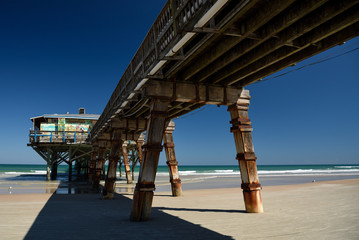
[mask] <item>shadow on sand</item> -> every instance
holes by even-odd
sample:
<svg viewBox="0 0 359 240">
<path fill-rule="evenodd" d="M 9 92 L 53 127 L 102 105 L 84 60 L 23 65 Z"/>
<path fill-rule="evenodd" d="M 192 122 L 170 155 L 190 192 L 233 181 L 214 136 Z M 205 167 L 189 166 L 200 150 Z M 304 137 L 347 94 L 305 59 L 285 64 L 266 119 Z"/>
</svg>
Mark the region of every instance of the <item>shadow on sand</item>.
<svg viewBox="0 0 359 240">
<path fill-rule="evenodd" d="M 60 184 L 57 191 L 52 195 L 39 214 L 24 239 L 111 239 L 199 239 L 232 239 L 231 237 L 223 235 L 195 224 L 163 212 L 167 208 L 152 208 L 151 219 L 145 222 L 131 222 L 129 218 L 132 200 L 122 194 L 116 193 L 113 200 L 101 200 L 101 196 L 99 192 L 94 192 L 89 184 L 80 184 L 82 190 L 73 190 L 73 185 L 67 183 L 68 189 Z M 170 209 L 182 211 L 183 209 Z M 195 208 L 190 211 L 197 211 Z"/>
</svg>

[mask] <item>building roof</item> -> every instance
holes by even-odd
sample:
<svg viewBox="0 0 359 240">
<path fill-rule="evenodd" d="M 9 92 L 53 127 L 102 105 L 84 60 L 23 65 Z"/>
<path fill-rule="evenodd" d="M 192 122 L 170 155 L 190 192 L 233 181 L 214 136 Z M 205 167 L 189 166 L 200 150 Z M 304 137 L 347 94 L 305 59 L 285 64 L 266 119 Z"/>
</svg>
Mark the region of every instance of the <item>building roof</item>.
<svg viewBox="0 0 359 240">
<path fill-rule="evenodd" d="M 100 116 L 101 115 L 94 114 L 46 114 L 39 116 L 31 118 L 30 118 L 32 122 L 34 119 L 41 118 L 62 118 L 79 119 L 97 120 Z"/>
</svg>

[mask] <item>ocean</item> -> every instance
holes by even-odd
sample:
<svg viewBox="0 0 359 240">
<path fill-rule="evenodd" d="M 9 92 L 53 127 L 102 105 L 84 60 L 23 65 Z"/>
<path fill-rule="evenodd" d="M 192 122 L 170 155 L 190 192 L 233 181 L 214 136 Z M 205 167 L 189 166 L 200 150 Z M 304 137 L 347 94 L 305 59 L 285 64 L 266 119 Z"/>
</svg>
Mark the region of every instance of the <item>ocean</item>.
<svg viewBox="0 0 359 240">
<path fill-rule="evenodd" d="M 352 164 L 348 165 L 340 164 L 330 164 L 326 165 L 258 165 L 258 173 L 259 177 L 264 176 L 270 177 L 271 176 L 294 176 L 339 175 L 359 175 L 359 164 Z M 5 179 L 8 180 L 44 180 L 46 176 L 46 165 L 20 164 L 0 164 L 0 181 Z M 179 169 L 180 176 L 196 176 L 200 177 L 213 176 L 235 176 L 240 174 L 238 165 L 221 165 L 181 166 L 180 164 Z M 67 179 L 68 167 L 67 165 L 58 165 L 58 176 L 59 180 L 63 180 Z M 157 176 L 168 176 L 168 170 L 167 166 L 158 166 Z M 136 176 L 139 170 L 139 166 L 136 166 L 135 171 Z M 72 173 L 76 174 L 75 168 Z M 122 170 L 124 174 L 124 169 L 122 169 Z"/>
</svg>

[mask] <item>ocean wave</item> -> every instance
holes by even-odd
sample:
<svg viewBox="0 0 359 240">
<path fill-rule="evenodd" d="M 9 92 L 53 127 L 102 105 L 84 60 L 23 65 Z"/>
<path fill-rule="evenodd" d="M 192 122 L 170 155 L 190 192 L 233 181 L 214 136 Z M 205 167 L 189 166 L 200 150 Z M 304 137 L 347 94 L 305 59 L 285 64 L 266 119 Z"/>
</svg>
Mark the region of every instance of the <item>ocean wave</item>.
<svg viewBox="0 0 359 240">
<path fill-rule="evenodd" d="M 345 169 L 358 169 L 359 171 L 359 166 L 334 166 L 334 168 Z"/>
<path fill-rule="evenodd" d="M 232 173 L 235 171 L 231 170 L 215 170 L 216 173 Z"/>
<path fill-rule="evenodd" d="M 359 175 L 359 169 L 339 169 L 341 170 L 333 169 L 297 169 L 293 170 L 272 170 L 274 171 L 262 170 L 258 171 L 258 174 L 261 175 L 270 175 L 277 174 L 281 175 L 290 174 L 295 174 L 299 175 L 304 174 L 302 175 L 315 174 L 334 174 L 339 173 L 337 174 L 350 173 L 358 173 Z"/>
</svg>

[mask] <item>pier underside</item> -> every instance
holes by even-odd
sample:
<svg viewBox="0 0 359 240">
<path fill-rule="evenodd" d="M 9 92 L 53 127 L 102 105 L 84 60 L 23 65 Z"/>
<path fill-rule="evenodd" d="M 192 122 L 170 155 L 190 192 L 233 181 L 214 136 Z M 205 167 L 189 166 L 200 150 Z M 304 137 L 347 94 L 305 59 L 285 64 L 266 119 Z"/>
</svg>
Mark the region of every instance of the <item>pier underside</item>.
<svg viewBox="0 0 359 240">
<path fill-rule="evenodd" d="M 330 0 L 282 0 L 264 1 L 213 0 L 201 1 L 197 0 L 177 1 L 170 0 L 166 4 L 145 38 L 115 89 L 101 116 L 91 132 L 93 147 L 97 149 L 92 156 L 90 175 L 97 187 L 99 173 L 103 166 L 103 152 L 109 148 L 111 152 L 111 171 L 117 167 L 119 151 L 126 160 L 126 151 L 122 148 L 125 141 L 136 141 L 138 146 L 138 155 L 142 157 L 140 171 L 134 194 L 131 216 L 131 221 L 146 221 L 150 215 L 159 156 L 164 145 L 166 153 L 173 196 L 182 196 L 181 182 L 179 177 L 172 133 L 174 126 L 171 120 L 208 104 L 228 106 L 235 143 L 241 176 L 246 212 L 258 213 L 263 212 L 261 196 L 261 186 L 258 179 L 256 162 L 251 135 L 252 127 L 248 116 L 249 92 L 243 88 L 269 75 L 335 46 L 359 35 L 359 0 L 344 1 Z M 108 171 L 106 183 L 106 197 L 111 198 L 113 173 Z M 139 140 L 142 132 L 147 132 L 143 145 Z M 129 182 L 129 170 L 126 166 L 126 175 Z"/>
</svg>

